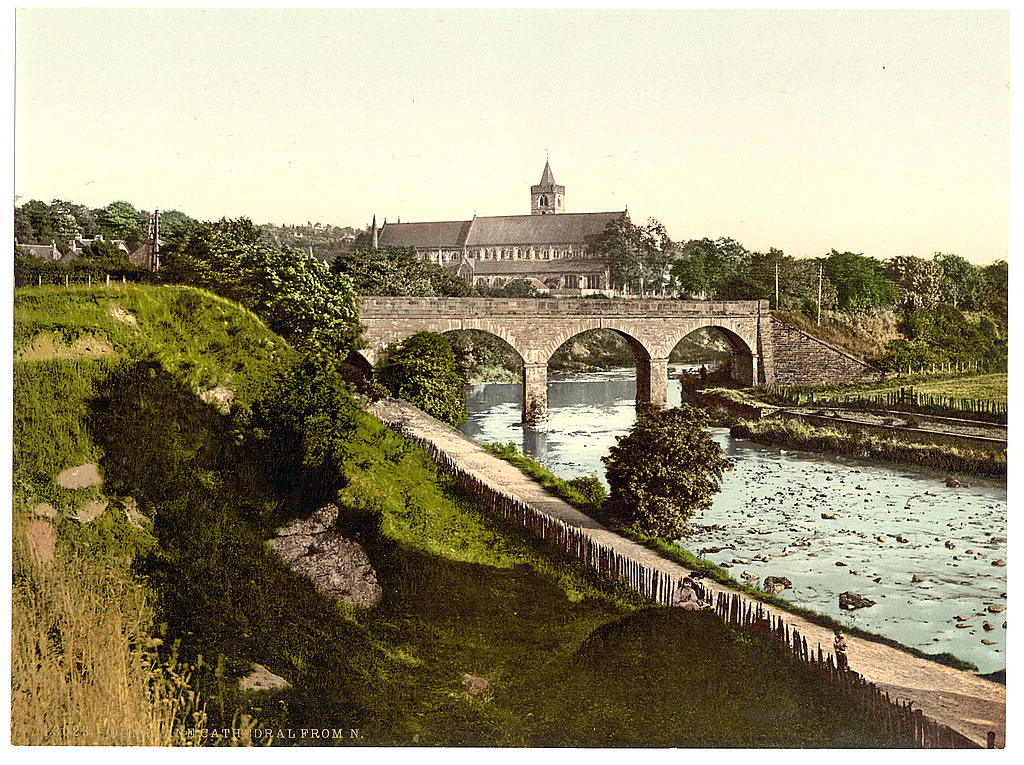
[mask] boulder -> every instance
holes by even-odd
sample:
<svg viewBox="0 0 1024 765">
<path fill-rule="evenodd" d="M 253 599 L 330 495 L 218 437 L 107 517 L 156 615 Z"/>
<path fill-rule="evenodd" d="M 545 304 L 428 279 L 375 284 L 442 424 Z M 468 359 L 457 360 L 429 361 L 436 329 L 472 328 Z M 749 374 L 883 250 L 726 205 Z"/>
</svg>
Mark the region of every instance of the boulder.
<svg viewBox="0 0 1024 765">
<path fill-rule="evenodd" d="M 741 573 L 741 577 L 749 581 L 753 581 L 758 579 L 759 577 L 758 575 L 748 571 L 744 571 Z"/>
<path fill-rule="evenodd" d="M 331 502 L 314 511 L 308 518 L 293 520 L 276 531 L 276 537 L 283 537 L 295 535 L 310 535 L 322 533 L 332 529 L 337 520 L 339 508 Z"/>
<path fill-rule="evenodd" d="M 1006 610 L 1004 605 L 999 604 L 990 604 L 987 608 L 988 612 L 993 613 L 998 613 L 1002 612 Z"/>
<path fill-rule="evenodd" d="M 792 588 L 792 582 L 786 577 L 769 576 L 764 579 L 762 584 L 764 591 L 772 595 L 776 595 L 783 590 Z"/>
<path fill-rule="evenodd" d="M 855 593 L 847 591 L 839 595 L 839 605 L 842 610 L 852 610 L 860 608 L 869 607 L 875 605 L 875 601 L 870 600 Z"/>
<path fill-rule="evenodd" d="M 997 559 L 997 560 L 992 561 L 991 565 L 993 566 L 1000 567 L 1004 567 L 1007 565 L 1006 561 L 1001 559 Z"/>
<path fill-rule="evenodd" d="M 991 631 L 996 629 L 995 625 L 994 625 L 987 621 L 984 621 L 982 626 L 985 631 Z"/>
<path fill-rule="evenodd" d="M 263 666 L 255 664 L 251 673 L 240 680 L 240 686 L 243 690 L 258 691 L 274 690 L 291 687 L 291 684 L 287 682 L 284 678 L 271 672 Z"/>
<path fill-rule="evenodd" d="M 489 689 L 489 680 L 485 677 L 465 672 L 462 676 L 462 684 L 465 689 L 468 696 L 473 697 L 479 697 L 486 694 Z"/>
<path fill-rule="evenodd" d="M 896 540 L 899 543 L 908 543 L 909 541 L 905 536 L 901 535 L 897 535 Z"/>
<path fill-rule="evenodd" d="M 69 489 L 77 489 L 102 484 L 102 479 L 99 474 L 97 465 L 94 463 L 87 463 L 79 466 L 68 468 L 57 475 L 56 480 L 61 487 Z"/>
<path fill-rule="evenodd" d="M 821 513 L 821 519 L 830 520 L 838 518 L 836 513 Z"/>
<path fill-rule="evenodd" d="M 923 575 L 914 574 L 911 579 L 911 583 L 920 583 L 928 581 L 926 577 L 922 576 Z"/>
<path fill-rule="evenodd" d="M 309 518 L 292 522 L 280 529 L 277 536 L 269 541 L 269 545 L 292 571 L 309 580 L 317 591 L 344 603 L 361 607 L 373 607 L 381 600 L 382 590 L 366 553 L 359 544 L 347 539 L 331 528 L 337 519 L 338 507 L 329 504 L 315 511 Z"/>
<path fill-rule="evenodd" d="M 58 511 L 50 503 L 40 502 L 34 506 L 32 512 L 34 516 L 41 518 L 52 519 L 58 517 Z"/>
<path fill-rule="evenodd" d="M 947 549 L 954 550 L 956 549 L 956 545 L 954 542 L 950 541 L 946 541 L 945 546 Z"/>
</svg>

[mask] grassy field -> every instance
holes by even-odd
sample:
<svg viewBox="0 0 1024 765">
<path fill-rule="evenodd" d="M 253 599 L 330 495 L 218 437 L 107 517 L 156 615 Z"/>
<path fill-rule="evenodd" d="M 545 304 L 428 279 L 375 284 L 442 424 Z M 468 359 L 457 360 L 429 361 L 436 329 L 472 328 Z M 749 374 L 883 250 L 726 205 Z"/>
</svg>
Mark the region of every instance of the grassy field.
<svg viewBox="0 0 1024 765">
<path fill-rule="evenodd" d="M 134 287 L 122 290 L 19 290 L 16 295 L 15 438 L 15 508 L 32 550 L 18 552 L 15 580 L 14 728 L 25 742 L 71 743 L 56 730 L 64 719 L 98 732 L 107 718 L 139 732 L 143 743 L 181 744 L 180 726 L 193 723 L 263 729 L 358 728 L 359 740 L 277 740 L 283 744 L 557 745 L 871 747 L 900 745 L 770 640 L 738 631 L 709 615 L 649 607 L 636 596 L 493 515 L 455 486 L 423 452 L 364 413 L 329 378 L 283 385 L 278 374 L 300 364 L 286 345 L 240 308 L 197 290 Z M 384 600 L 373 610 L 358 610 L 322 597 L 281 565 L 264 543 L 277 525 L 334 497 L 341 508 L 339 528 L 365 546 L 383 587 Z M 265 693 L 243 692 L 237 682 L 256 662 L 283 676 L 293 687 Z M 86 462 L 98 463 L 103 485 L 65 490 L 53 481 L 58 471 Z M 199 397 L 217 387 L 231 392 L 231 415 L 217 403 L 203 404 Z M 74 518 L 90 502 L 109 503 L 92 522 Z M 29 517 L 43 502 L 55 509 L 54 518 Z M 45 642 L 48 661 L 31 660 Z M 130 743 L 100 736 L 89 743 Z"/>
</svg>

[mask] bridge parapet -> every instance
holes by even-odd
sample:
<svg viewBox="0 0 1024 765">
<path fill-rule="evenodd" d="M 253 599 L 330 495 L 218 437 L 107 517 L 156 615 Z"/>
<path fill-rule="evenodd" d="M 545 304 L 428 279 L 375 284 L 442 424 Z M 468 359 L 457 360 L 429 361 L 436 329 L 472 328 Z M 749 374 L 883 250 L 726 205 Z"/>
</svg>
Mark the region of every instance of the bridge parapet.
<svg viewBox="0 0 1024 765">
<path fill-rule="evenodd" d="M 407 317 L 489 317 L 512 316 L 518 317 L 537 316 L 557 317 L 576 316 L 617 317 L 753 317 L 769 314 L 768 301 L 688 301 L 669 299 L 618 300 L 613 299 L 477 298 L 443 298 L 373 297 L 361 297 L 361 317 L 365 319 Z"/>
</svg>

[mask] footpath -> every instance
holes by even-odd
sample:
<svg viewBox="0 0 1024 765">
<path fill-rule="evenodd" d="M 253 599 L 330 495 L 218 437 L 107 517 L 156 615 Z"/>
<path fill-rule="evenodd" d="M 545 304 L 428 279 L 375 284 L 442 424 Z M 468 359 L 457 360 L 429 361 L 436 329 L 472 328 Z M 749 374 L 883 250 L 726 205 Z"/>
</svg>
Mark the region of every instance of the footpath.
<svg viewBox="0 0 1024 765">
<path fill-rule="evenodd" d="M 688 569 L 612 532 L 572 506 L 550 494 L 510 464 L 494 456 L 456 430 L 404 402 L 382 400 L 370 405 L 369 411 L 391 429 L 411 437 L 449 465 L 455 465 L 471 484 L 488 489 L 488 495 L 510 497 L 534 512 L 572 528 L 584 541 L 655 574 L 660 582 L 675 582 L 692 573 Z M 989 731 L 995 732 L 995 747 L 1005 747 L 1006 687 L 964 670 L 951 668 L 866 639 L 847 636 L 850 667 L 894 699 L 911 703 L 932 720 L 948 727 L 985 748 Z M 819 645 L 826 655 L 831 654 L 833 638 L 832 631 L 777 608 L 761 604 L 762 611 L 798 630 L 815 652 Z M 703 580 L 702 585 L 713 603 L 720 592 L 732 596 L 735 592 L 716 582 Z M 760 603 L 743 595 L 739 596 L 754 607 Z"/>
</svg>

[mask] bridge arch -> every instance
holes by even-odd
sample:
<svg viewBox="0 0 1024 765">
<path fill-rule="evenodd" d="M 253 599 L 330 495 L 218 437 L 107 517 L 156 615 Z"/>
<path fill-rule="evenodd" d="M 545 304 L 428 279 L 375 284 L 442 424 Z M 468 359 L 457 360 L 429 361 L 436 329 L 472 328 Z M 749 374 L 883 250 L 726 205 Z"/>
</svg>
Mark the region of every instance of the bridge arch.
<svg viewBox="0 0 1024 765">
<path fill-rule="evenodd" d="M 730 368 L 729 373 L 731 378 L 736 382 L 746 385 L 753 385 L 757 383 L 759 378 L 758 361 L 756 338 L 747 339 L 733 328 L 713 323 L 707 323 L 688 330 L 677 337 L 678 332 L 668 336 L 668 342 L 675 336 L 675 341 L 669 348 L 669 354 L 683 341 L 698 331 L 706 329 L 714 330 L 725 339 L 731 350 Z"/>
</svg>

